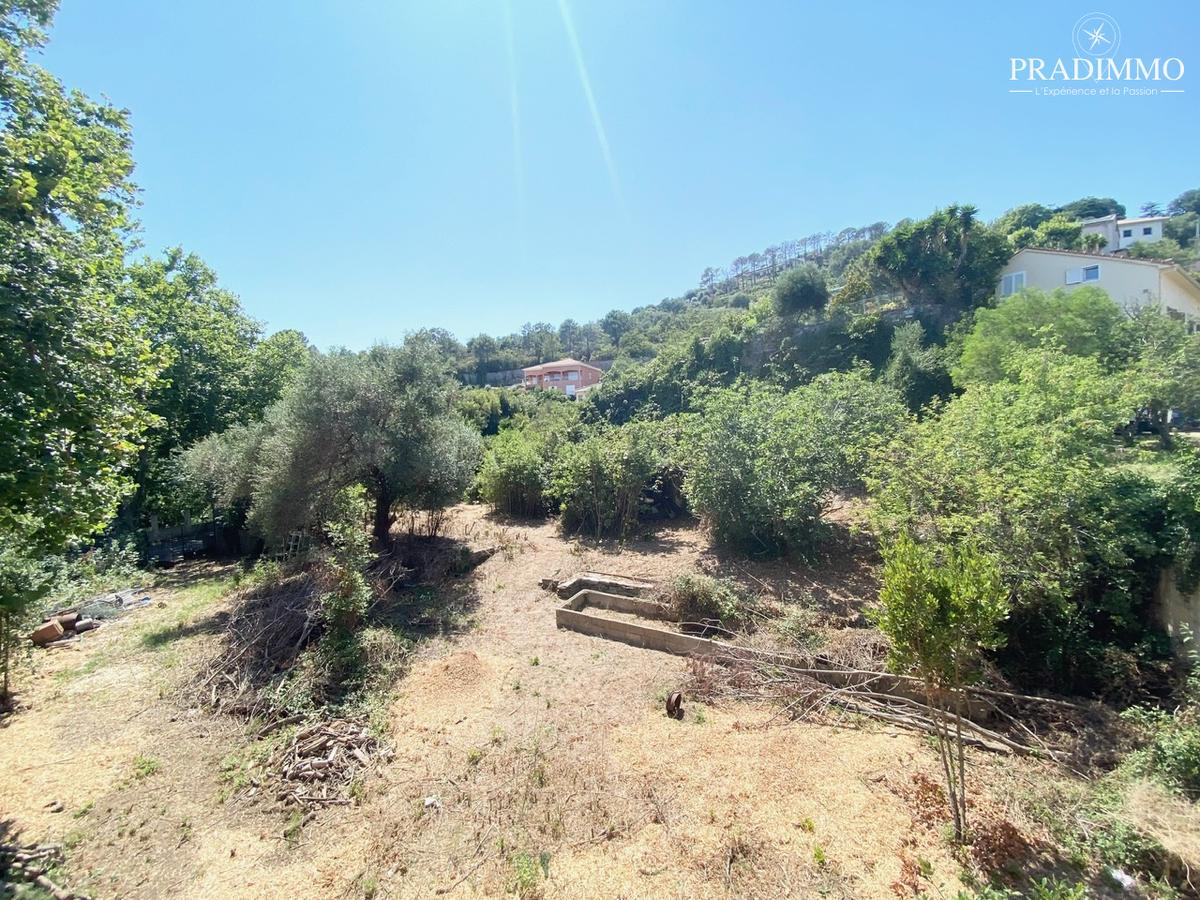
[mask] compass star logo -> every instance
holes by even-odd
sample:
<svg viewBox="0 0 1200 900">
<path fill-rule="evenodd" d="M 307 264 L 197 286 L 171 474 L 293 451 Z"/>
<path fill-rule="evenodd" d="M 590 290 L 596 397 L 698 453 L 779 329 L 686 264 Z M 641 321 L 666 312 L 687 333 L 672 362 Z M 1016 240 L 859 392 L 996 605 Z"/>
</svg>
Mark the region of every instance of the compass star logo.
<svg viewBox="0 0 1200 900">
<path fill-rule="evenodd" d="M 1104 35 L 1104 23 L 1099 23 L 1093 31 L 1084 30 L 1084 34 L 1089 38 L 1091 42 L 1088 49 L 1094 51 L 1099 44 L 1103 43 L 1107 44 L 1111 43 L 1110 39 Z"/>
<path fill-rule="evenodd" d="M 1101 57 L 1113 54 L 1119 46 L 1121 35 L 1120 28 L 1112 17 L 1103 13 L 1089 13 L 1078 20 L 1073 28 L 1072 37 L 1077 57 Z"/>
</svg>

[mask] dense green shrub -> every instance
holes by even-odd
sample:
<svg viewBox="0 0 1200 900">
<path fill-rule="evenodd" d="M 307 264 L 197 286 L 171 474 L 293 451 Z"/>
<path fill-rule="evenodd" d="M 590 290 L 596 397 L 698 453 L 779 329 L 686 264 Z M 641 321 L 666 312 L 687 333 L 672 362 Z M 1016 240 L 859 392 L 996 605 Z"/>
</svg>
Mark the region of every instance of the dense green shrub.
<svg viewBox="0 0 1200 900">
<path fill-rule="evenodd" d="M 1018 351 L 1009 357 L 1005 381 L 973 385 L 941 408 L 939 413 L 909 427 L 880 458 L 872 484 L 872 515 L 877 532 L 885 538 L 902 531 L 946 547 L 970 539 L 1001 562 L 1005 583 L 1014 601 L 1005 629 L 1009 641 L 1000 659 L 1022 681 L 1033 684 L 1055 683 L 1060 689 L 1100 691 L 1125 683 L 1139 656 L 1156 652 L 1148 630 L 1147 604 L 1166 550 L 1166 495 L 1140 472 L 1112 469 L 1113 425 L 1124 412 L 1120 380 L 1106 376 L 1097 359 L 1043 349 Z"/>
<path fill-rule="evenodd" d="M 520 430 L 508 429 L 499 434 L 489 445 L 476 480 L 477 496 L 496 510 L 507 514 L 531 516 L 543 514 L 547 510 L 549 481 L 549 462 L 546 458 L 545 443 Z"/>
<path fill-rule="evenodd" d="M 663 598 L 672 615 L 681 623 L 698 624 L 702 625 L 716 622 L 726 629 L 734 629 L 745 623 L 747 616 L 747 608 L 738 591 L 736 584 L 727 579 L 720 579 L 705 575 L 688 573 L 677 577 L 671 584 Z"/>
<path fill-rule="evenodd" d="M 772 299 L 777 314 L 784 316 L 805 312 L 814 312 L 823 309 L 829 299 L 829 294 L 824 275 L 814 264 L 803 264 L 786 271 L 778 278 L 773 288 Z"/>
<path fill-rule="evenodd" d="M 1145 745 L 1132 755 L 1131 762 L 1135 768 L 1156 777 L 1168 786 L 1194 799 L 1200 799 L 1200 655 L 1193 652 L 1192 670 L 1186 684 L 1182 701 L 1173 711 L 1144 707 L 1134 707 L 1124 712 L 1124 718 L 1138 728 Z"/>
<path fill-rule="evenodd" d="M 880 379 L 901 394 L 910 410 L 915 412 L 920 410 L 936 397 L 948 397 L 953 389 L 949 373 L 946 368 L 944 347 L 925 345 L 925 327 L 919 322 L 910 322 L 897 327 L 892 333 L 891 354 Z"/>
<path fill-rule="evenodd" d="M 582 421 L 592 423 L 606 422 L 619 425 L 635 419 L 659 418 L 694 409 L 699 396 L 710 388 L 730 385 L 740 372 L 748 337 L 736 323 L 714 327 L 705 335 L 695 334 L 672 345 L 653 360 L 644 364 L 625 363 L 615 367 L 598 387 L 590 393 L 581 410 Z"/>
<path fill-rule="evenodd" d="M 686 464 L 685 492 L 692 507 L 703 515 L 716 540 L 754 554 L 811 553 L 822 536 L 821 514 L 835 491 L 856 487 L 872 450 L 900 428 L 907 415 L 898 393 L 869 379 L 863 372 L 827 374 L 802 387 L 787 393 L 761 385 L 715 392 L 685 433 L 683 458 Z"/>
<path fill-rule="evenodd" d="M 567 532 L 586 532 L 598 536 L 625 536 L 632 532 L 640 521 L 654 516 L 655 500 L 671 493 L 671 481 L 679 470 L 673 461 L 670 426 L 652 422 L 636 422 L 621 427 L 596 430 L 579 442 L 563 444 L 552 465 L 551 494 L 559 504 L 562 528 Z"/>
<path fill-rule="evenodd" d="M 1051 343 L 1071 355 L 1097 357 L 1106 368 L 1118 363 L 1120 326 L 1125 315 L 1104 291 L 1094 287 L 1082 287 L 1071 291 L 1060 289 L 1050 293 L 1030 288 L 1007 298 L 994 308 L 977 310 L 971 331 L 963 339 L 959 358 L 954 370 L 954 379 L 959 385 L 995 381 L 1007 376 L 1005 369 L 1006 361 L 1014 350 Z"/>
</svg>

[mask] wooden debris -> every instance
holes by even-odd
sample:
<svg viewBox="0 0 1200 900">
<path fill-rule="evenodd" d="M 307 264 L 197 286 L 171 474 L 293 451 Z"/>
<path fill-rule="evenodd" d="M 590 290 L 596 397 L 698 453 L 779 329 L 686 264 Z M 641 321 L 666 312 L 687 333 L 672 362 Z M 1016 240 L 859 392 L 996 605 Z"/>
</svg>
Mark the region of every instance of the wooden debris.
<svg viewBox="0 0 1200 900">
<path fill-rule="evenodd" d="M 375 759 L 389 759 L 392 754 L 391 748 L 384 747 L 363 723 L 349 720 L 329 720 L 310 724 L 297 730 L 291 742 L 269 760 L 268 767 L 278 783 L 277 800 L 301 806 L 322 805 L 349 805 L 348 788 L 355 776 Z"/>
<path fill-rule="evenodd" d="M 46 873 L 52 867 L 62 862 L 62 846 L 58 844 L 31 845 L 27 846 L 0 844 L 0 872 L 15 881 L 23 881 L 37 885 L 56 900 L 88 900 L 87 896 L 64 889 L 53 881 Z"/>
<path fill-rule="evenodd" d="M 35 629 L 29 636 L 30 640 L 37 646 L 44 646 L 62 637 L 64 633 L 64 629 L 61 623 L 57 619 L 53 619 L 44 623 Z"/>
</svg>

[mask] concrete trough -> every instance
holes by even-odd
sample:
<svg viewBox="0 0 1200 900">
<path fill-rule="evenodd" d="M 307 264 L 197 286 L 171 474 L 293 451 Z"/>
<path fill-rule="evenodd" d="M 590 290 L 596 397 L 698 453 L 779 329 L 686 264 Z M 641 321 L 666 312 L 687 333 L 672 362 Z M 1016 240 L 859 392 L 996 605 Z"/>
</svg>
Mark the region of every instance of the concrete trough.
<svg viewBox="0 0 1200 900">
<path fill-rule="evenodd" d="M 923 687 L 917 679 L 905 676 L 850 670 L 816 659 L 805 660 L 781 654 L 765 652 L 710 639 L 681 633 L 669 627 L 610 618 L 587 612 L 588 606 L 636 616 L 649 621 L 674 622 L 665 605 L 652 600 L 586 589 L 577 592 L 555 610 L 557 627 L 653 650 L 689 657 L 708 657 L 717 662 L 753 661 L 799 671 L 834 687 L 869 685 L 872 690 L 924 703 L 925 697 Z M 967 717 L 977 721 L 986 721 L 991 718 L 990 706 L 980 698 L 968 696 L 964 704 Z"/>
<path fill-rule="evenodd" d="M 581 591 L 587 591 L 636 597 L 645 595 L 653 591 L 655 585 L 649 582 L 606 573 L 590 572 L 581 572 L 558 584 L 555 588 L 559 596 L 564 599 L 572 598 Z"/>
</svg>

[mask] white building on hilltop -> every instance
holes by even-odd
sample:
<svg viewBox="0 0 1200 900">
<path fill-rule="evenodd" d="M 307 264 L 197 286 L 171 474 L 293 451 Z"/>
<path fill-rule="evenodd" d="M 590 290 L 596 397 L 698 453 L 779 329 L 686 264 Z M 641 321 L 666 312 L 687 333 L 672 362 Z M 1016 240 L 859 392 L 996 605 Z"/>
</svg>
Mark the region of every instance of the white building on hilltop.
<svg viewBox="0 0 1200 900">
<path fill-rule="evenodd" d="M 1155 242 L 1163 239 L 1163 226 L 1169 217 L 1157 216 L 1123 219 L 1114 214 L 1104 217 L 1081 222 L 1083 236 L 1093 233 L 1100 234 L 1106 241 L 1100 253 L 1109 254 L 1126 249 L 1138 242 Z"/>
</svg>

